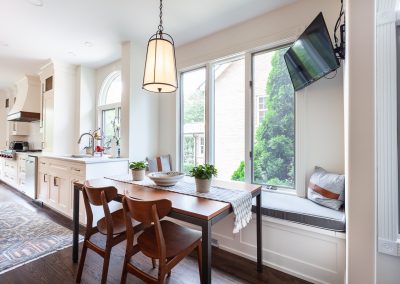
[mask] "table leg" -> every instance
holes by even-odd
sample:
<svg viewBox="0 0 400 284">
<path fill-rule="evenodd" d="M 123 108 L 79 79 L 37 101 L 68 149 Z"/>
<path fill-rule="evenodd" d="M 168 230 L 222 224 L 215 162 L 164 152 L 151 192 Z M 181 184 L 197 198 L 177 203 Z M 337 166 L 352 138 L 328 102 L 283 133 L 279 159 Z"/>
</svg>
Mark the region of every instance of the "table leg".
<svg viewBox="0 0 400 284">
<path fill-rule="evenodd" d="M 260 194 L 256 196 L 256 221 L 257 241 L 257 271 L 261 272 L 262 270 L 262 228 L 261 209 L 261 192 Z"/>
<path fill-rule="evenodd" d="M 207 284 L 211 283 L 211 259 L 212 255 L 211 240 L 211 221 L 207 221 L 209 222 L 205 222 L 202 226 L 202 272 L 203 284 Z"/>
<path fill-rule="evenodd" d="M 78 240 L 79 234 L 79 194 L 80 190 L 78 186 L 74 185 L 73 204 L 73 248 L 72 259 L 74 263 L 77 263 L 78 259 L 78 252 L 79 244 Z"/>
</svg>

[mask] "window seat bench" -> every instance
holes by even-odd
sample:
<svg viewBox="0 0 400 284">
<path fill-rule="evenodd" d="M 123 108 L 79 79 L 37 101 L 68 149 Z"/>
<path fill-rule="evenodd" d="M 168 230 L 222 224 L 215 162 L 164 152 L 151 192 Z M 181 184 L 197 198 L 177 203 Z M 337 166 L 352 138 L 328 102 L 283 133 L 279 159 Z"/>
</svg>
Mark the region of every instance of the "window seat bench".
<svg viewBox="0 0 400 284">
<path fill-rule="evenodd" d="M 345 232 L 345 214 L 344 210 L 338 211 L 325 207 L 319 205 L 305 198 L 298 197 L 298 196 L 272 192 L 266 191 L 262 191 L 262 198 L 261 211 L 262 215 L 294 222 L 337 232 Z M 255 212 L 255 207 L 253 205 L 253 212 Z"/>
</svg>

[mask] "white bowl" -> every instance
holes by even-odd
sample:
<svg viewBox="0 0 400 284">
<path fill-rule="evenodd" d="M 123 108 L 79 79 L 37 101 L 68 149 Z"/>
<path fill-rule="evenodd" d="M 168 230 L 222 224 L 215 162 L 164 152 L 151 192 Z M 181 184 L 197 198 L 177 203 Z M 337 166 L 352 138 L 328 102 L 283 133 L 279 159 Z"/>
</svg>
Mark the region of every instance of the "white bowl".
<svg viewBox="0 0 400 284">
<path fill-rule="evenodd" d="M 147 175 L 150 179 L 154 181 L 157 185 L 162 186 L 171 186 L 175 185 L 178 181 L 182 179 L 185 175 L 184 173 L 176 172 L 152 172 Z"/>
</svg>

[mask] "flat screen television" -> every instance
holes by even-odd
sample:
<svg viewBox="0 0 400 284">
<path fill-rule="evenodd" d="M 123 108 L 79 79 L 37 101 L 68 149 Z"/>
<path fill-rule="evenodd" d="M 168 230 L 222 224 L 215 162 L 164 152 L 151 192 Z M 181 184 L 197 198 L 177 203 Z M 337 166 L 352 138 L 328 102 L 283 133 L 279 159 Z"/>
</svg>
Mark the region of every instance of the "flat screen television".
<svg viewBox="0 0 400 284">
<path fill-rule="evenodd" d="M 302 89 L 340 67 L 340 63 L 336 56 L 329 34 L 324 18 L 321 12 L 287 51 L 284 55 L 284 57 L 291 79 L 295 91 Z"/>
</svg>

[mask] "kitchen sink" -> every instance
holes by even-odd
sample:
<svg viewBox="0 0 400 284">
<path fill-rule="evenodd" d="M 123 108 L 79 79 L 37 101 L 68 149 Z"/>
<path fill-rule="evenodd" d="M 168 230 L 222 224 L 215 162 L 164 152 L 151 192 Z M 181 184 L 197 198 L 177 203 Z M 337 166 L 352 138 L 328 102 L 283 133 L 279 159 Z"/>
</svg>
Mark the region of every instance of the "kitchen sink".
<svg viewBox="0 0 400 284">
<path fill-rule="evenodd" d="M 72 158 L 91 158 L 95 157 L 91 155 L 79 154 L 70 154 L 72 155 L 68 155 L 65 157 Z"/>
</svg>

